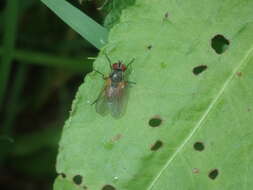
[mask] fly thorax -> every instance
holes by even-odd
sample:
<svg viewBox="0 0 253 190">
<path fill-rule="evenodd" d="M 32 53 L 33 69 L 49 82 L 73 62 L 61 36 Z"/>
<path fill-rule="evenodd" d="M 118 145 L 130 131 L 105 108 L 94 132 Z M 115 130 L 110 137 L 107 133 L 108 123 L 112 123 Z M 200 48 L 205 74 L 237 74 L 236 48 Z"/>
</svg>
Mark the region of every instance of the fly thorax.
<svg viewBox="0 0 253 190">
<path fill-rule="evenodd" d="M 114 71 L 111 75 L 110 77 L 113 83 L 117 83 L 122 81 L 123 80 L 123 76 L 122 71 Z"/>
</svg>

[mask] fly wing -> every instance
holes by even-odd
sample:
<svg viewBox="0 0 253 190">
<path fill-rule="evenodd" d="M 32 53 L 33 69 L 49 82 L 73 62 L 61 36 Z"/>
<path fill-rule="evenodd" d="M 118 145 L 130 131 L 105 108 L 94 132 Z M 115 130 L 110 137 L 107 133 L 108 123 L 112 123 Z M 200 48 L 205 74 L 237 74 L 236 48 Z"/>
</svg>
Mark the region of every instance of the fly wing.
<svg viewBox="0 0 253 190">
<path fill-rule="evenodd" d="M 112 116 L 115 118 L 120 118 L 125 113 L 127 104 L 128 92 L 128 88 L 125 82 L 120 82 L 122 83 L 119 83 L 117 88 L 113 91 L 112 96 L 111 96 L 109 101 L 108 102 L 108 107 Z"/>
<path fill-rule="evenodd" d="M 106 98 L 105 92 L 106 88 L 104 88 L 101 92 L 99 96 L 95 106 L 96 112 L 103 116 L 107 115 L 109 110 L 108 109 L 107 96 Z"/>
</svg>

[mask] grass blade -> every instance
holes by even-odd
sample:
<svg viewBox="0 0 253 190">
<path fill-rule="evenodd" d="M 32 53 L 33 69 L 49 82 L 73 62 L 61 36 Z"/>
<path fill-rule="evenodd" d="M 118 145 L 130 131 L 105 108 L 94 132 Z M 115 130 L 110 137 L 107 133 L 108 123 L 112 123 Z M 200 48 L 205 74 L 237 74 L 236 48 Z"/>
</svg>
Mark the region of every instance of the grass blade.
<svg viewBox="0 0 253 190">
<path fill-rule="evenodd" d="M 100 49 L 107 41 L 108 33 L 107 29 L 106 29 L 97 23 L 89 17 L 73 6 L 66 1 L 64 0 L 40 0 L 57 15 L 66 23 L 84 38 L 97 48 Z"/>
<path fill-rule="evenodd" d="M 12 147 L 10 147 L 11 142 L 12 143 L 14 143 L 13 136 L 13 129 L 15 120 L 17 115 L 20 110 L 20 100 L 21 96 L 20 96 L 24 87 L 24 83 L 26 78 L 27 66 L 28 65 L 20 64 L 18 67 L 17 73 L 15 77 L 15 80 L 11 89 L 10 96 L 10 97 L 7 104 L 6 109 L 4 120 L 2 124 L 1 133 L 0 140 L 0 165 L 4 163 L 3 162 L 7 154 L 11 152 Z M 10 148 L 7 148 L 5 147 L 9 147 Z"/>
</svg>

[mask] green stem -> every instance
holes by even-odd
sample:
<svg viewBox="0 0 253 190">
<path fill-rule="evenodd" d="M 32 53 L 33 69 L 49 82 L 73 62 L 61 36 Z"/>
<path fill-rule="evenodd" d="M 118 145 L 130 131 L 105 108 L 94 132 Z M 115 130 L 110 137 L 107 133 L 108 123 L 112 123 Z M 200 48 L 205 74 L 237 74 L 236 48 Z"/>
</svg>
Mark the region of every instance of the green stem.
<svg viewBox="0 0 253 190">
<path fill-rule="evenodd" d="M 82 58 L 75 58 L 63 57 L 55 56 L 37 52 L 35 52 L 27 50 L 16 50 L 13 54 L 14 59 L 15 59 L 25 64 L 29 64 L 30 63 L 35 64 L 52 67 L 60 67 L 70 69 L 74 71 L 81 72 L 88 72 L 91 70 L 91 66 L 92 60 L 88 60 L 88 59 L 84 57 Z M 3 55 L 5 49 L 1 48 L 0 49 L 0 55 Z"/>
<path fill-rule="evenodd" d="M 11 68 L 11 61 L 12 63 L 14 49 L 16 36 L 17 25 L 18 17 L 18 4 L 19 0 L 8 0 L 7 3 L 5 11 L 4 27 L 3 44 L 3 54 L 0 60 L 1 60 L 0 69 L 0 109 L 1 109 L 8 81 Z"/>
<path fill-rule="evenodd" d="M 10 97 L 6 106 L 6 112 L 5 119 L 3 123 L 2 134 L 9 136 L 12 136 L 12 132 L 13 124 L 15 120 L 17 114 L 20 109 L 20 103 L 19 105 L 21 95 L 25 81 L 27 69 L 27 65 L 21 64 L 20 64 L 18 68 L 17 74 L 16 74 L 14 83 L 13 84 L 10 94 Z"/>
</svg>

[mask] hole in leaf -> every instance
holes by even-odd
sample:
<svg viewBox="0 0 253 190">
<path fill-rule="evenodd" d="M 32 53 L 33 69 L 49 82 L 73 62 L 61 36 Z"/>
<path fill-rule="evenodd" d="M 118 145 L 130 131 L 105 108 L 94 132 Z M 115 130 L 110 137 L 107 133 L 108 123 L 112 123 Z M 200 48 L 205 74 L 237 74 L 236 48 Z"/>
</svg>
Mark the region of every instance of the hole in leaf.
<svg viewBox="0 0 253 190">
<path fill-rule="evenodd" d="M 214 179 L 213 180 L 217 178 L 215 177 L 217 177 L 219 173 L 218 169 L 213 169 L 215 170 L 210 171 L 208 175 L 210 179 Z"/>
<path fill-rule="evenodd" d="M 104 190 L 116 190 L 116 188 L 115 188 L 111 185 L 106 185 L 101 189 Z"/>
<path fill-rule="evenodd" d="M 66 174 L 65 173 L 61 173 L 59 174 L 63 177 L 61 178 L 66 178 Z"/>
<path fill-rule="evenodd" d="M 198 151 L 203 151 L 204 149 L 204 144 L 201 142 L 196 142 L 194 145 L 194 149 Z"/>
<path fill-rule="evenodd" d="M 238 72 L 235 74 L 239 77 L 243 76 L 242 75 L 242 72 Z"/>
<path fill-rule="evenodd" d="M 217 34 L 219 35 L 214 36 L 211 41 L 211 46 L 215 51 L 217 54 L 221 54 L 225 52 L 227 49 L 230 43 L 229 40 L 227 40 L 223 35 Z"/>
<path fill-rule="evenodd" d="M 207 66 L 205 65 L 200 65 L 193 68 L 193 73 L 196 75 L 198 75 L 207 69 Z"/>
<path fill-rule="evenodd" d="M 162 121 L 162 119 L 158 117 L 153 117 L 155 118 L 151 118 L 149 121 L 149 125 L 152 127 L 157 127 L 161 125 Z"/>
<path fill-rule="evenodd" d="M 76 185 L 80 185 L 82 182 L 82 176 L 81 175 L 77 175 L 73 177 L 73 180 Z"/>
<path fill-rule="evenodd" d="M 162 147 L 163 143 L 162 141 L 158 140 L 151 146 L 151 150 L 154 151 L 156 151 Z"/>
<path fill-rule="evenodd" d="M 150 44 L 147 48 L 149 49 L 147 50 L 151 50 L 153 46 L 151 45 Z"/>
</svg>

